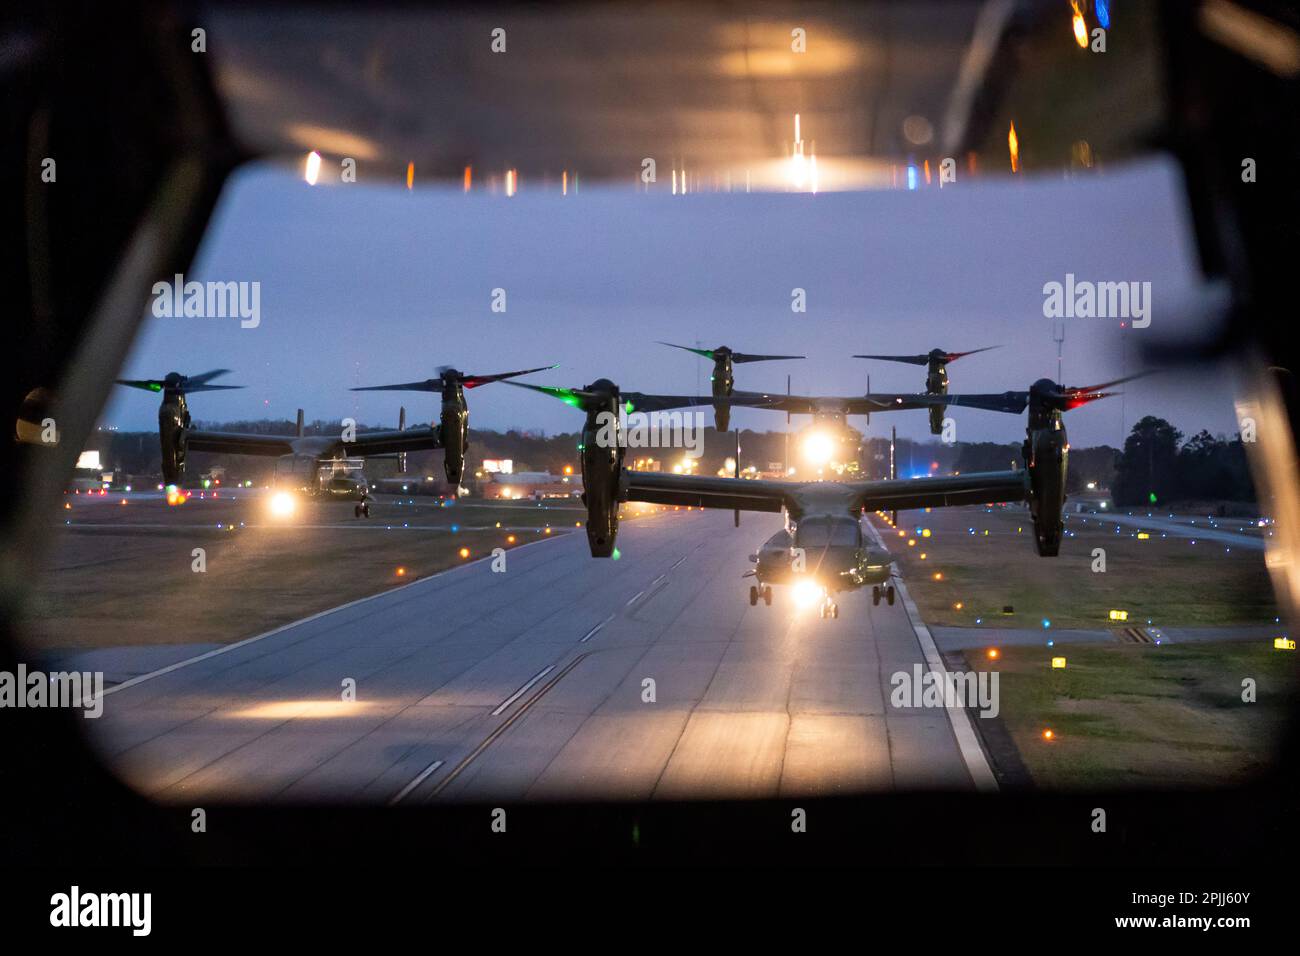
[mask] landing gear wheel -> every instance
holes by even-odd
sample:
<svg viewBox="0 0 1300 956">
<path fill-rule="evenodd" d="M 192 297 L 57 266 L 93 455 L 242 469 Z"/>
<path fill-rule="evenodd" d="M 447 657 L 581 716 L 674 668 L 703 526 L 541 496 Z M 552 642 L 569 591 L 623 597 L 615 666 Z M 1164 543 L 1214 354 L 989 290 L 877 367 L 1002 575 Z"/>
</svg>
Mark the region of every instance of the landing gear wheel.
<svg viewBox="0 0 1300 956">
<path fill-rule="evenodd" d="M 759 594 L 758 590 L 755 586 L 751 586 L 749 590 L 749 602 L 750 606 L 755 606 L 758 600 Z"/>
<path fill-rule="evenodd" d="M 896 594 L 894 586 L 890 585 L 888 588 L 886 594 L 887 601 L 889 606 L 893 606 L 895 602 L 895 598 Z"/>
<path fill-rule="evenodd" d="M 362 517 L 362 508 L 360 504 L 354 505 L 354 516 L 358 519 Z"/>
<path fill-rule="evenodd" d="M 872 595 L 873 605 L 878 606 L 881 599 L 881 590 L 878 585 L 872 587 Z"/>
<path fill-rule="evenodd" d="M 361 513 L 365 518 L 369 518 L 371 515 L 369 502 L 366 502 L 361 505 Z"/>
<path fill-rule="evenodd" d="M 773 593 L 770 585 L 768 585 L 763 588 L 762 596 L 765 606 L 771 607 L 772 602 Z"/>
<path fill-rule="evenodd" d="M 835 620 L 839 618 L 839 611 L 838 604 L 832 604 L 832 616 Z"/>
</svg>

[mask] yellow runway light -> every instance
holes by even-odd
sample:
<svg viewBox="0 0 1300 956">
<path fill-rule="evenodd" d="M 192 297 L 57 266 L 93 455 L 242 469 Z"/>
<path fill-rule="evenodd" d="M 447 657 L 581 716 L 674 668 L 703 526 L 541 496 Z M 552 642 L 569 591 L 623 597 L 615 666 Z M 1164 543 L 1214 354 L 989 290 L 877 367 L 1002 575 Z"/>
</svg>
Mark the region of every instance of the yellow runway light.
<svg viewBox="0 0 1300 956">
<path fill-rule="evenodd" d="M 1066 664 L 1067 662 L 1065 657 L 1053 657 L 1051 661 L 1051 665 L 1053 669 L 1062 669 L 1066 668 Z"/>
</svg>

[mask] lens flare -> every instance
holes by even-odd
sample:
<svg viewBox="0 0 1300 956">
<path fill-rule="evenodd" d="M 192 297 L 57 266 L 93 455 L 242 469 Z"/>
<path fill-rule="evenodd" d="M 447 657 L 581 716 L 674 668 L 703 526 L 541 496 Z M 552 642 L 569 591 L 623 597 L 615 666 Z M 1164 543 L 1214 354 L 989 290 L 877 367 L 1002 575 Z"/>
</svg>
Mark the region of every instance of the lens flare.
<svg viewBox="0 0 1300 956">
<path fill-rule="evenodd" d="M 321 158 L 318 152 L 312 151 L 307 155 L 304 172 L 304 179 L 310 185 L 316 185 L 318 181 L 321 164 Z"/>
<path fill-rule="evenodd" d="M 834 443 L 830 436 L 821 432 L 815 432 L 808 436 L 803 445 L 803 453 L 806 460 L 811 464 L 817 466 L 825 465 L 830 459 L 834 450 Z"/>
<path fill-rule="evenodd" d="M 279 518 L 285 518 L 292 515 L 296 509 L 296 502 L 293 495 L 284 491 L 273 494 L 269 506 L 272 515 Z"/>
<path fill-rule="evenodd" d="M 795 602 L 800 608 L 809 608 L 821 600 L 822 590 L 815 582 L 805 579 L 794 586 L 793 595 Z"/>
<path fill-rule="evenodd" d="M 1073 13 L 1072 18 L 1072 27 L 1076 43 L 1082 48 L 1088 47 L 1088 36 L 1086 24 L 1082 13 L 1078 4 L 1071 0 L 1071 5 Z"/>
</svg>

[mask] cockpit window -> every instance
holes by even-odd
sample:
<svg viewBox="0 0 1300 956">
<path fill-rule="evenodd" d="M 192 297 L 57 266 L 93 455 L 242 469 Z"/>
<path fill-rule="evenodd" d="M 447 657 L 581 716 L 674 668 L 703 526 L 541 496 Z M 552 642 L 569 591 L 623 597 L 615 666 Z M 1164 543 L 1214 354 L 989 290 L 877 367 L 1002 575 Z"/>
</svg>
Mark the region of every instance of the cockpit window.
<svg viewBox="0 0 1300 956">
<path fill-rule="evenodd" d="M 855 547 L 861 545 L 861 533 L 858 524 L 852 521 L 832 521 L 813 519 L 800 524 L 796 533 L 797 544 L 802 547 L 847 546 Z"/>
</svg>

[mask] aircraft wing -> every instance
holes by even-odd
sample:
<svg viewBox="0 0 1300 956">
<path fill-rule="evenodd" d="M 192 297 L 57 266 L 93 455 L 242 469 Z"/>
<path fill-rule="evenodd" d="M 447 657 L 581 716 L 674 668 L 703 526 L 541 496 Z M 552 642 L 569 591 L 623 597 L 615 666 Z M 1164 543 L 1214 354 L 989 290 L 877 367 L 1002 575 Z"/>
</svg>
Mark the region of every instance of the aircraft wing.
<svg viewBox="0 0 1300 956">
<path fill-rule="evenodd" d="M 620 500 L 672 505 L 767 512 L 779 512 L 784 508 L 796 514 L 812 510 L 841 508 L 850 513 L 857 510 L 903 510 L 1027 500 L 1029 489 L 1027 473 L 1020 470 L 942 477 L 855 482 L 792 482 L 632 471 L 625 469 L 620 480 Z"/>
<path fill-rule="evenodd" d="M 364 457 L 440 448 L 441 444 L 438 429 L 432 426 L 421 426 L 408 429 L 358 433 L 354 441 L 345 443 L 337 436 L 293 436 L 216 432 L 189 429 L 186 434 L 186 447 L 193 451 L 276 457 L 293 454 L 322 458 L 343 456 Z"/>
<path fill-rule="evenodd" d="M 847 399 L 851 414 L 861 414 L 927 408 L 939 403 L 936 399 L 940 396 L 914 393 L 871 393 L 866 395 Z"/>
<path fill-rule="evenodd" d="M 737 406 L 767 408 L 792 414 L 812 414 L 820 412 L 837 412 L 843 414 L 859 415 L 930 407 L 936 404 L 938 396 L 912 393 L 872 393 L 860 396 L 822 397 L 787 395 L 776 393 L 736 392 L 726 400 Z"/>
<path fill-rule="evenodd" d="M 857 482 L 849 484 L 859 504 L 865 511 L 886 510 L 903 510 L 1027 500 L 1029 493 L 1028 474 L 1023 469 L 949 476 Z"/>
<path fill-rule="evenodd" d="M 292 436 L 215 432 L 190 429 L 185 432 L 187 449 L 194 451 L 277 457 L 294 453 L 293 443 L 297 440 Z"/>
<path fill-rule="evenodd" d="M 794 483 L 721 477 L 680 475 L 635 471 L 624 469 L 620 481 L 620 500 L 695 507 L 719 508 L 766 512 L 780 512 L 786 505 L 792 491 L 799 486 Z"/>
<path fill-rule="evenodd" d="M 1004 393 L 986 394 L 951 394 L 939 397 L 943 404 L 962 407 L 969 407 L 1015 414 L 1023 413 L 1028 404 L 1030 394 L 1026 391 L 1009 391 Z"/>
<path fill-rule="evenodd" d="M 735 395 L 727 397 L 664 395 L 635 392 L 622 392 L 619 397 L 629 406 L 629 412 L 651 412 L 686 407 L 724 405 L 767 406 L 766 396 L 754 396 L 750 401 L 750 393 L 741 393 L 745 396 L 738 402 Z"/>
<path fill-rule="evenodd" d="M 344 455 L 354 457 L 362 457 L 409 452 L 442 448 L 439 427 L 426 425 L 400 430 L 390 430 L 375 432 L 358 433 L 354 441 L 346 443 L 338 442 L 339 451 Z"/>
</svg>

